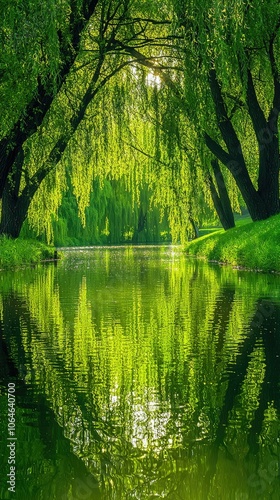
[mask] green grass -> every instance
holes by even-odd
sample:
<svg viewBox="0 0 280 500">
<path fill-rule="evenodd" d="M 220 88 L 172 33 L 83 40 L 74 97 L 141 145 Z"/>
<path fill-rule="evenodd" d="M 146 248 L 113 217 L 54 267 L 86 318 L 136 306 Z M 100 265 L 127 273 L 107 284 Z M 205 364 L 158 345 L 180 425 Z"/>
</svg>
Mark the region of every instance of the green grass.
<svg viewBox="0 0 280 500">
<path fill-rule="evenodd" d="M 10 268 L 20 266 L 24 264 L 38 263 L 43 260 L 52 259 L 54 258 L 54 253 L 55 249 L 35 240 L 25 240 L 20 238 L 16 239 L 12 239 L 5 237 L 0 237 L 0 269 Z"/>
<path fill-rule="evenodd" d="M 219 226 L 204 226 L 206 227 L 199 228 L 199 233 L 200 237 L 210 234 L 212 234 L 221 229 L 221 227 Z"/>
<path fill-rule="evenodd" d="M 254 223 L 243 220 L 237 227 L 226 231 L 221 229 L 192 241 L 185 246 L 188 254 L 216 261 L 258 270 L 271 271 L 280 271 L 280 214 L 266 220 Z"/>
<path fill-rule="evenodd" d="M 211 233 L 212 234 L 222 229 L 222 226 L 214 223 L 208 225 L 201 228 L 199 228 L 199 232 L 200 236 L 204 236 Z M 235 223 L 237 227 L 241 226 L 246 225 L 252 221 L 249 215 L 243 215 L 235 214 Z"/>
</svg>

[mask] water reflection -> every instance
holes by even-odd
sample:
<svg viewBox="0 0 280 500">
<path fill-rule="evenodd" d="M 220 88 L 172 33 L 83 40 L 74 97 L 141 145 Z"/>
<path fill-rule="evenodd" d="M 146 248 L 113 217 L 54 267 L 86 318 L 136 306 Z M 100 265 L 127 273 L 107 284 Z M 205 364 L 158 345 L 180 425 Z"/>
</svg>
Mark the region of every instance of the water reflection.
<svg viewBox="0 0 280 500">
<path fill-rule="evenodd" d="M 187 260 L 179 249 L 170 247 L 140 248 L 131 247 L 72 252 L 56 268 L 50 266 L 0 275 L 2 291 L 1 310 L 1 393 L 5 393 L 7 380 L 15 379 L 17 386 L 17 436 L 20 449 L 18 456 L 18 498 L 39 499 L 100 499 L 105 500 L 166 498 L 171 499 L 230 499 L 279 498 L 279 381 L 279 328 L 280 322 L 279 277 L 243 273 Z M 6 414 L 6 399 L 1 398 L 1 410 Z M 3 499 L 8 498 L 5 486 L 0 492 Z M 5 443 L 5 427 L 0 430 Z"/>
</svg>

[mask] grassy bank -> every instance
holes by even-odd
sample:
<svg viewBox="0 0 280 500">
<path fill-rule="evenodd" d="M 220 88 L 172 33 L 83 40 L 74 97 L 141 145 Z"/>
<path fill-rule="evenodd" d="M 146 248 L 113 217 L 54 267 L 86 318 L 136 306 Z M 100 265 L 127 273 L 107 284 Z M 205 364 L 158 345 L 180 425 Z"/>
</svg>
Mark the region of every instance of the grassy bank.
<svg viewBox="0 0 280 500">
<path fill-rule="evenodd" d="M 26 240 L 19 238 L 14 240 L 4 237 L 0 237 L 0 269 L 5 269 L 32 263 L 37 263 L 43 260 L 52 259 L 54 258 L 54 253 L 55 249 L 37 241 L 33 240 Z"/>
<path fill-rule="evenodd" d="M 199 238 L 187 244 L 186 249 L 188 254 L 206 258 L 207 259 L 247 268 L 268 271 L 280 271 L 280 214 L 263 221 L 247 224 L 227 231 L 221 230 L 215 232 Z"/>
</svg>

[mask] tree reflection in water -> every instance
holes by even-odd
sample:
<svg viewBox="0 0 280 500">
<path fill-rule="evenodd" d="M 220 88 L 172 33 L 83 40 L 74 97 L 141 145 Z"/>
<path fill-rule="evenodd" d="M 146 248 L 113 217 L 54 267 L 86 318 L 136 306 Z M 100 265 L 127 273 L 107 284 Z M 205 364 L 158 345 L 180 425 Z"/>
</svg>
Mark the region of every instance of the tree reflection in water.
<svg viewBox="0 0 280 500">
<path fill-rule="evenodd" d="M 49 266 L 17 273 L 17 280 L 10 272 L 1 277 L 3 292 L 1 305 L 2 377 L 4 385 L 14 376 L 17 381 L 17 435 L 21 448 L 18 464 L 20 489 L 31 498 L 148 499 L 152 498 L 187 499 L 279 498 L 279 341 L 280 307 L 276 277 L 241 273 L 186 260 L 183 255 L 164 249 L 129 249 L 96 250 L 80 258 L 72 254 L 56 268 Z M 0 410 L 6 411 L 3 401 Z"/>
</svg>

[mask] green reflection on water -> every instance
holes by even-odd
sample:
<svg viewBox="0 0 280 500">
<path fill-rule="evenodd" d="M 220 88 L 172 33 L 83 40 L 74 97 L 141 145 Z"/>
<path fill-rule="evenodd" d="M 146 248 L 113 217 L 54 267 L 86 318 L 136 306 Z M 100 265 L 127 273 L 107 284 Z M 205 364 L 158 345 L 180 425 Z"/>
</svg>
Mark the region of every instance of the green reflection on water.
<svg viewBox="0 0 280 500">
<path fill-rule="evenodd" d="M 65 260 L 56 267 L 51 266 L 0 274 L 2 294 L 0 305 L 2 338 L 1 361 L 1 393 L 5 394 L 7 380 L 17 380 L 17 499 L 100 500 L 138 499 L 279 499 L 279 424 L 280 388 L 279 384 L 280 326 L 279 277 L 234 271 L 188 259 L 175 247 L 136 248 L 129 247 L 69 252 Z M 6 419 L 7 399 L 2 397 L 1 410 Z M 0 491 L 2 499 L 9 498 L 5 484 Z M 2 426 L 1 437 L 6 443 L 7 429 Z M 7 450 L 4 450 L 3 463 L 7 462 Z"/>
</svg>

